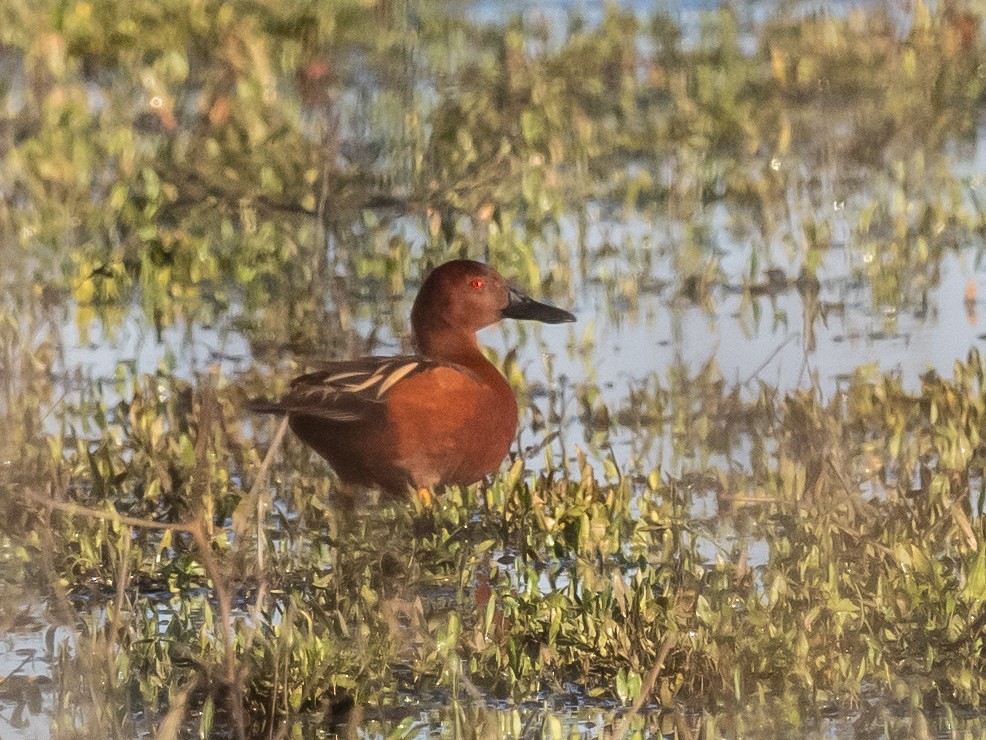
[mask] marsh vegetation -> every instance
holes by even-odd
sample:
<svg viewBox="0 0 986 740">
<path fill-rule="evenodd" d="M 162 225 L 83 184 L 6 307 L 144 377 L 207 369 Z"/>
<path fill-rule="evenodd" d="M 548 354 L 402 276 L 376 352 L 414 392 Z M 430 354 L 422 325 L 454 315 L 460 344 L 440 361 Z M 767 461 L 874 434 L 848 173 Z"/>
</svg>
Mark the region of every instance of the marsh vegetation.
<svg viewBox="0 0 986 740">
<path fill-rule="evenodd" d="M 982 736 L 986 687 L 986 361 L 980 353 L 986 197 L 986 50 L 978 4 L 751 5 L 502 9 L 498 4 L 340 1 L 311 4 L 209 0 L 0 1 L 0 632 L 0 728 L 40 737 L 422 735 L 770 737 L 833 733 L 871 737 Z M 486 260 L 533 293 L 577 310 L 579 323 L 550 335 L 530 326 L 495 327 L 481 336 L 519 395 L 523 428 L 501 474 L 476 486 L 445 490 L 432 507 L 372 500 L 349 514 L 332 507 L 333 475 L 309 450 L 242 406 L 246 398 L 279 394 L 293 375 L 321 359 L 406 351 L 408 305 L 428 266 L 459 256 Z"/>
</svg>

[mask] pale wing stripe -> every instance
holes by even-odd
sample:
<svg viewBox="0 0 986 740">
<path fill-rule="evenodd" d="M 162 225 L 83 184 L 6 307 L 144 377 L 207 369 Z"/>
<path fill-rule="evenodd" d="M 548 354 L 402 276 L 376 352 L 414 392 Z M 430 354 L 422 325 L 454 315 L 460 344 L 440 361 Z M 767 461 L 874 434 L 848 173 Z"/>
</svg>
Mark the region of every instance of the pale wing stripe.
<svg viewBox="0 0 986 740">
<path fill-rule="evenodd" d="M 342 372 L 322 379 L 321 383 L 325 385 L 331 385 L 347 378 L 364 375 L 366 373 L 357 371 L 355 372 Z"/>
<path fill-rule="evenodd" d="M 362 383 L 346 385 L 343 389 L 348 392 L 358 393 L 371 387 L 383 379 L 383 369 L 382 369 Z"/>
<path fill-rule="evenodd" d="M 377 399 L 381 398 L 386 392 L 390 388 L 408 374 L 418 367 L 419 362 L 410 362 L 395 370 L 384 380 L 377 392 Z"/>
<path fill-rule="evenodd" d="M 358 414 L 350 412 L 331 412 L 324 415 L 333 421 L 344 422 L 352 422 L 359 421 L 363 418 Z"/>
<path fill-rule="evenodd" d="M 310 399 L 310 402 L 318 403 L 323 402 L 328 398 L 334 396 L 338 392 L 333 389 L 316 386 L 313 386 L 298 390 L 293 396 L 299 399 Z"/>
</svg>

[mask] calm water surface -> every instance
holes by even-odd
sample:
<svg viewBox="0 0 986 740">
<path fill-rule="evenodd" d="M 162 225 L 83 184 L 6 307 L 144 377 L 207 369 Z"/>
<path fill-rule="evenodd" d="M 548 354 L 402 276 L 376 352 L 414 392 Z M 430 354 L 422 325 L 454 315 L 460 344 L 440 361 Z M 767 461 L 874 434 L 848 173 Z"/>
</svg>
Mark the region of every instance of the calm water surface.
<svg viewBox="0 0 986 740">
<path fill-rule="evenodd" d="M 711 205 L 693 218 L 705 225 L 716 251 L 718 277 L 705 300 L 690 300 L 677 291 L 676 249 L 688 224 L 669 216 L 582 202 L 559 218 L 557 231 L 537 244 L 546 276 L 559 261 L 578 265 L 565 292 L 550 299 L 578 314 L 576 325 L 555 327 L 505 324 L 482 331 L 480 339 L 502 358 L 513 349 L 538 406 L 550 389 L 565 399 L 555 447 L 574 459 L 575 447 L 586 448 L 597 470 L 611 453 L 622 470 L 646 473 L 656 468 L 671 477 L 701 471 L 706 460 L 676 456 L 660 430 L 645 444 L 631 428 L 614 423 L 602 436 L 584 426 L 576 400 L 582 388 L 597 388 L 603 405 L 615 412 L 628 404 L 630 389 L 684 370 L 691 376 L 713 362 L 726 383 L 752 398 L 762 384 L 786 392 L 814 387 L 828 400 L 840 393 L 847 377 L 863 368 L 898 373 L 907 389 L 917 389 L 928 370 L 950 377 L 954 363 L 986 342 L 986 271 L 978 238 L 945 252 L 929 279 L 906 282 L 901 300 L 891 303 L 875 299 L 873 284 L 859 277 L 873 257 L 858 234 L 857 223 L 872 201 L 885 198 L 881 184 L 862 183 L 820 162 L 818 170 L 765 154 L 760 167 L 791 168 L 788 197 L 793 221 L 808 213 L 831 229 L 831 243 L 820 260 L 817 303 L 810 303 L 794 284 L 804 265 L 801 251 L 791 248 L 790 232 L 760 233 L 727 204 Z M 207 374 L 218 374 L 224 383 L 235 383 L 252 368 L 271 365 L 286 376 L 301 370 L 293 351 L 254 354 L 254 339 L 240 324 L 242 307 L 234 301 L 229 313 L 206 325 L 191 317 L 157 328 L 139 305 L 110 326 L 95 318 L 80 330 L 77 306 L 69 300 L 53 308 L 57 352 L 54 367 L 58 403 L 70 403 L 99 385 L 110 402 L 121 366 L 131 375 L 152 374 L 162 369 L 194 384 Z M 51 640 L 72 649 L 72 637 L 44 621 L 41 607 L 25 603 L 23 628 L 0 643 L 0 677 L 51 678 L 51 664 L 38 656 L 49 654 Z M 474 21 L 493 23 L 520 13 L 526 26 L 547 28 L 546 44 L 562 44 L 571 8 L 579 8 L 590 25 L 602 22 L 602 3 L 528 2 L 476 2 L 468 10 Z M 409 275 L 407 293 L 393 305 L 367 298 L 354 304 L 354 330 L 376 355 L 407 350 L 409 337 L 392 332 L 380 309 L 406 317 L 421 275 Z M 698 491 L 692 502 L 694 518 L 705 534 L 701 549 L 710 561 L 739 541 L 754 568 L 767 560 L 762 542 L 739 531 L 730 518 L 721 518 L 717 498 Z M 955 143 L 946 156 L 950 172 L 971 197 L 986 198 L 986 125 L 981 125 L 974 140 Z M 606 720 L 600 709 L 559 703 L 555 710 L 571 732 L 598 733 Z M 481 708 L 503 727 L 543 725 L 543 708 L 501 708 L 492 704 Z M 698 43 L 701 12 L 718 6 L 712 1 L 674 5 L 668 9 L 681 20 L 686 45 Z M 786 10 L 795 17 L 829 13 L 841 16 L 860 6 L 853 3 L 801 3 Z M 32 712 L 16 737 L 45 737 L 50 731 L 44 710 Z M 414 255 L 423 253 L 428 237 L 417 222 L 392 226 L 410 241 Z M 760 22 L 776 11 L 773 3 L 752 3 L 736 9 L 747 22 Z M 762 282 L 765 267 L 780 269 L 784 281 L 763 291 L 743 290 L 744 281 Z M 851 717 L 824 720 L 818 737 L 842 737 L 851 725 Z M 421 711 L 421 732 L 449 730 L 447 715 Z M 256 433 L 258 446 L 267 445 L 268 428 L 244 415 L 245 429 Z M 894 4 L 888 12 L 905 34 L 911 17 Z M 524 429 L 521 444 L 533 444 L 543 435 Z M 542 457 L 534 456 L 527 464 L 534 474 L 543 469 Z M 640 15 L 652 11 L 650 3 L 630 3 Z M 315 349 L 327 359 L 340 358 L 334 352 Z M 543 582 L 545 591 L 563 585 Z M 359 95 L 349 98 L 358 109 Z"/>
</svg>

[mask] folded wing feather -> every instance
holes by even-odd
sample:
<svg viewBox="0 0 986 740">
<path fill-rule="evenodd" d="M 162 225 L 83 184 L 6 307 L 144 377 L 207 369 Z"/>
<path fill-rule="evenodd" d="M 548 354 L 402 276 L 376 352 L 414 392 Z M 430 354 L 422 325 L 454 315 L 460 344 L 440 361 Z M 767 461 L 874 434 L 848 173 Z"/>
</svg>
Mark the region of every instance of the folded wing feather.
<svg viewBox="0 0 986 740">
<path fill-rule="evenodd" d="M 469 372 L 458 366 L 431 360 L 419 356 L 408 355 L 389 357 L 370 357 L 333 363 L 322 370 L 295 378 L 288 394 L 278 402 L 257 401 L 251 404 L 252 410 L 265 413 L 295 414 L 326 419 L 337 422 L 356 422 L 379 410 L 380 405 L 385 403 L 387 392 L 402 379 L 441 366 L 450 366 L 462 371 Z"/>
</svg>

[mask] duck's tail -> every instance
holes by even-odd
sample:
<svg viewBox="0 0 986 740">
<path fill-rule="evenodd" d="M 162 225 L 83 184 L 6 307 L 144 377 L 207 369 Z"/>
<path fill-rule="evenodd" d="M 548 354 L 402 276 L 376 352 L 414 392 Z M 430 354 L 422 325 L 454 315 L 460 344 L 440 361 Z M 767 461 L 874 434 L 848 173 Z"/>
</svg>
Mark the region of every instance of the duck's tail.
<svg viewBox="0 0 986 740">
<path fill-rule="evenodd" d="M 281 415 L 288 413 L 288 409 L 281 403 L 261 398 L 248 400 L 244 406 L 249 410 L 255 413 Z"/>
</svg>

